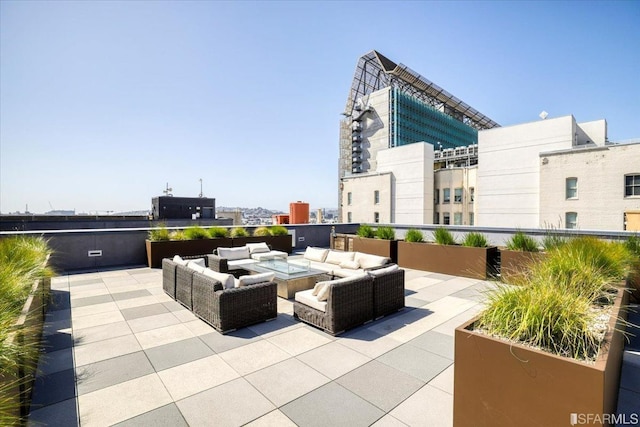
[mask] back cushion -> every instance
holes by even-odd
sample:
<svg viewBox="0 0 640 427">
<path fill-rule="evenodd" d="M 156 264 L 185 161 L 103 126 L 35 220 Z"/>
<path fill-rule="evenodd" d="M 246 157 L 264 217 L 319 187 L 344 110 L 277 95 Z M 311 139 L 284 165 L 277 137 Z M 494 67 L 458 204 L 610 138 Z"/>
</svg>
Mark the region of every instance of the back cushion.
<svg viewBox="0 0 640 427">
<path fill-rule="evenodd" d="M 254 284 L 266 282 L 271 282 L 275 277 L 275 273 L 271 272 L 263 273 L 252 275 L 248 275 L 240 276 L 238 283 L 238 287 L 242 287 L 247 286 Z"/>
<path fill-rule="evenodd" d="M 217 251 L 219 257 L 229 260 L 234 260 L 245 259 L 250 258 L 249 248 L 245 246 L 241 247 L 231 248 L 224 248 L 218 247 Z"/>
<path fill-rule="evenodd" d="M 375 255 L 356 252 L 354 259 L 359 262 L 361 268 L 365 269 L 375 267 L 383 266 L 389 262 L 389 258 Z"/>
<path fill-rule="evenodd" d="M 311 247 L 307 247 L 304 256 L 305 259 L 312 261 L 321 262 L 325 262 L 325 260 L 329 251 L 328 249 L 317 248 Z"/>
<path fill-rule="evenodd" d="M 175 255 L 173 259 L 173 263 L 174 262 L 177 264 L 185 266 L 187 265 L 187 261 L 183 259 L 178 255 Z"/>
<path fill-rule="evenodd" d="M 370 276 L 378 277 L 394 271 L 397 271 L 399 268 L 397 264 L 392 264 L 391 266 L 377 269 L 371 270 L 367 272 Z"/>
<path fill-rule="evenodd" d="M 343 262 L 348 261 L 354 261 L 355 252 L 345 252 L 330 250 L 327 255 L 325 261 L 327 263 L 339 265 Z"/>
<path fill-rule="evenodd" d="M 191 263 L 196 264 L 201 267 L 205 269 L 206 265 L 204 258 L 197 258 L 195 259 L 189 260 L 188 263 Z"/>
<path fill-rule="evenodd" d="M 269 252 L 270 250 L 266 242 L 262 242 L 260 243 L 247 243 L 246 245 L 249 250 L 250 254 L 258 253 L 262 253 Z"/>
<path fill-rule="evenodd" d="M 205 270 L 202 274 L 206 276 L 214 279 L 220 282 L 224 289 L 229 289 L 233 288 L 235 284 L 234 282 L 234 278 L 231 274 L 221 273 L 209 269 L 205 269 Z"/>
</svg>

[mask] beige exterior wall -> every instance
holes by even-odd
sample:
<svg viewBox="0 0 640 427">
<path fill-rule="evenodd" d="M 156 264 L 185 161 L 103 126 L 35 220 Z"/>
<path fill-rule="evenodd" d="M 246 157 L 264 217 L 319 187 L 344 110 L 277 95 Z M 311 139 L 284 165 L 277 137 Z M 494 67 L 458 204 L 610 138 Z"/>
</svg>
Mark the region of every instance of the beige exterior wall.
<svg viewBox="0 0 640 427">
<path fill-rule="evenodd" d="M 640 211 L 640 196 L 625 197 L 625 175 L 631 174 L 640 175 L 640 144 L 628 144 L 589 148 L 583 148 L 553 153 L 541 153 L 539 157 L 540 165 L 540 218 L 541 226 L 547 224 L 557 227 L 566 227 L 566 212 L 573 212 L 577 213 L 577 229 L 625 230 L 624 217 L 626 212 L 630 213 L 628 220 L 630 228 L 634 227 L 635 216 L 632 211 Z M 568 178 L 577 178 L 577 197 L 567 199 L 566 182 Z"/>
<path fill-rule="evenodd" d="M 343 197 L 341 201 L 343 214 L 343 222 L 362 222 L 371 223 L 375 222 L 375 213 L 378 212 L 379 223 L 391 223 L 391 185 L 392 177 L 391 173 L 376 173 L 372 174 L 359 174 L 343 178 L 342 182 L 343 188 Z M 379 203 L 375 203 L 374 197 L 375 191 L 379 191 Z M 349 203 L 349 194 L 351 194 L 351 200 Z"/>
<path fill-rule="evenodd" d="M 435 206 L 435 211 L 438 216 L 438 224 L 444 224 L 445 213 L 449 214 L 449 224 L 453 225 L 457 224 L 456 219 L 458 213 L 459 225 L 477 225 L 476 204 L 472 197 L 473 190 L 473 198 L 477 197 L 476 183 L 478 167 L 473 165 L 472 167 L 445 168 L 434 171 L 434 192 L 438 192 L 437 200 L 438 202 Z M 443 194 L 444 188 L 448 188 L 450 192 L 450 203 L 444 203 Z M 455 189 L 462 189 L 462 199 L 459 203 L 455 201 Z"/>
<path fill-rule="evenodd" d="M 391 223 L 408 224 L 431 224 L 433 219 L 433 182 L 434 178 L 433 167 L 433 145 L 422 142 L 401 146 L 379 151 L 377 155 L 377 172 L 390 172 L 392 176 L 391 185 Z"/>
<path fill-rule="evenodd" d="M 546 225 L 540 214 L 541 185 L 540 180 L 540 153 L 545 152 L 571 149 L 574 146 L 583 145 L 591 142 L 597 145 L 604 145 L 606 138 L 606 121 L 602 120 L 578 124 L 572 116 L 567 116 L 518 125 L 480 131 L 478 135 L 478 146 L 477 209 L 476 225 L 483 226 L 526 228 L 533 228 Z"/>
<path fill-rule="evenodd" d="M 362 139 L 363 137 L 363 172 L 375 172 L 377 169 L 377 155 L 378 151 L 387 149 L 389 144 L 389 105 L 390 87 L 371 93 L 366 102 L 373 110 L 367 114 L 362 122 L 363 126 Z"/>
</svg>

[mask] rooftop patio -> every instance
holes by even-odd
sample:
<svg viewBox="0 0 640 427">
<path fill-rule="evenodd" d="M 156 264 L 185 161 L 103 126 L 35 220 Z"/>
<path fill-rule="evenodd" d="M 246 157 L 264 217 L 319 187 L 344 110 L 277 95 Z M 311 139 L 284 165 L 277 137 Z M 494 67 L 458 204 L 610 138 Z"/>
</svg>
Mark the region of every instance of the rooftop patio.
<svg viewBox="0 0 640 427">
<path fill-rule="evenodd" d="M 278 298 L 278 319 L 248 327 L 223 336 L 163 292 L 161 270 L 142 267 L 59 276 L 53 279 L 51 286 L 56 303 L 48 312 L 44 335 L 46 353 L 41 360 L 29 418 L 30 424 L 95 426 L 102 425 L 229 425 L 320 426 L 335 425 L 364 426 L 452 426 L 453 390 L 453 329 L 475 315 L 481 309 L 482 291 L 493 285 L 489 282 L 415 270 L 406 271 L 406 309 L 334 337 L 294 319 L 292 301 Z M 619 399 L 619 413 L 640 413 L 640 344 L 636 338 L 626 348 Z M 638 313 L 632 313 L 629 320 L 640 324 Z"/>
</svg>

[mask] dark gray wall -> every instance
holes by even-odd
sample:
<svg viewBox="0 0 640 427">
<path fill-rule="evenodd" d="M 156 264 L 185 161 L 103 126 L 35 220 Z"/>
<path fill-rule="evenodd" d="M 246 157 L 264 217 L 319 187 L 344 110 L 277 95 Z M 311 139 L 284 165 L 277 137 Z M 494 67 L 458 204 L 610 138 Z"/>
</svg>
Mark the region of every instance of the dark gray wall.
<svg viewBox="0 0 640 427">
<path fill-rule="evenodd" d="M 168 227 L 185 227 L 197 225 L 202 226 L 229 226 L 233 225 L 233 220 L 229 218 L 219 219 L 200 219 L 196 220 L 184 219 L 157 221 L 153 221 L 146 217 L 139 217 L 125 216 L 121 217 L 107 216 L 3 216 L 0 217 L 0 231 L 21 231 L 46 230 L 102 229 L 123 228 L 136 228 L 153 227 L 160 223 L 162 223 Z"/>
<path fill-rule="evenodd" d="M 68 230 L 17 232 L 0 232 L 0 238 L 13 235 L 41 235 L 48 239 L 54 253 L 50 263 L 59 272 L 136 265 L 147 265 L 145 240 L 150 228 L 132 229 L 86 230 Z M 503 246 L 505 241 L 517 231 L 522 231 L 529 235 L 536 237 L 540 242 L 546 233 L 576 236 L 581 235 L 590 235 L 613 240 L 623 240 L 635 233 L 629 232 L 615 232 L 570 230 L 508 229 L 456 226 L 447 226 L 460 239 L 466 232 L 475 231 L 484 233 L 492 245 Z M 335 229 L 335 233 L 354 234 L 360 224 L 307 224 L 303 225 L 286 225 L 293 237 L 295 251 L 302 251 L 308 246 L 329 247 L 331 234 Z M 417 228 L 423 231 L 426 240 L 431 240 L 431 233 L 437 226 L 386 224 L 396 229 L 396 238 L 401 239 L 409 228 Z M 89 257 L 89 251 L 102 251 L 101 256 Z M 374 228 L 384 224 L 371 224 Z M 246 227 L 250 230 L 256 227 Z"/>
</svg>

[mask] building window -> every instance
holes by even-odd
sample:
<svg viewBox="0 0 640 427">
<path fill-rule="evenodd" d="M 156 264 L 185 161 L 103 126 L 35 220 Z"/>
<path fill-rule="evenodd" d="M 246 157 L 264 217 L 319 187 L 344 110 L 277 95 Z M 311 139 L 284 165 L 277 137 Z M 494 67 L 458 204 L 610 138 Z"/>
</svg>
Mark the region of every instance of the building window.
<svg viewBox="0 0 640 427">
<path fill-rule="evenodd" d="M 457 212 L 455 213 L 454 214 L 454 225 L 462 225 L 462 213 Z"/>
<path fill-rule="evenodd" d="M 625 197 L 636 196 L 640 196 L 640 175 L 625 175 Z"/>
<path fill-rule="evenodd" d="M 461 188 L 455 188 L 454 193 L 454 203 L 462 203 L 463 189 Z"/>
<path fill-rule="evenodd" d="M 439 189 L 435 189 L 434 194 L 434 205 L 438 205 L 439 204 L 440 196 L 439 198 L 440 191 Z"/>
<path fill-rule="evenodd" d="M 449 188 L 445 188 L 444 190 L 443 188 L 443 204 L 449 204 L 450 202 L 450 190 Z"/>
<path fill-rule="evenodd" d="M 469 190 L 469 202 L 472 203 L 474 202 L 475 198 L 475 189 L 474 187 L 470 187 Z"/>
<path fill-rule="evenodd" d="M 379 223 L 380 221 L 380 217 L 379 212 L 374 212 L 374 223 Z"/>
<path fill-rule="evenodd" d="M 565 217 L 566 228 L 569 229 L 576 229 L 577 227 L 577 213 L 575 212 L 566 212 Z"/>
<path fill-rule="evenodd" d="M 450 214 L 446 212 L 444 213 L 443 214 L 443 224 L 446 225 L 450 225 Z"/>
<path fill-rule="evenodd" d="M 566 199 L 577 199 L 578 195 L 577 190 L 578 192 L 577 185 L 577 178 L 573 177 L 566 179 Z"/>
<path fill-rule="evenodd" d="M 374 204 L 379 204 L 380 202 L 380 195 L 378 190 L 375 190 L 374 193 Z"/>
<path fill-rule="evenodd" d="M 474 226 L 474 213 L 472 212 L 470 213 L 469 214 L 469 224 L 470 226 Z"/>
<path fill-rule="evenodd" d="M 347 222 L 350 223 L 352 222 L 352 212 L 348 212 L 347 215 Z"/>
<path fill-rule="evenodd" d="M 352 194 L 353 193 L 349 192 L 347 194 L 347 204 L 350 205 L 352 204 Z"/>
<path fill-rule="evenodd" d="M 438 212 L 434 212 L 434 216 L 433 221 L 434 224 L 439 224 L 439 214 Z"/>
</svg>

